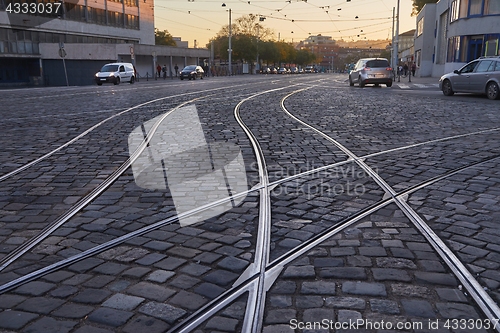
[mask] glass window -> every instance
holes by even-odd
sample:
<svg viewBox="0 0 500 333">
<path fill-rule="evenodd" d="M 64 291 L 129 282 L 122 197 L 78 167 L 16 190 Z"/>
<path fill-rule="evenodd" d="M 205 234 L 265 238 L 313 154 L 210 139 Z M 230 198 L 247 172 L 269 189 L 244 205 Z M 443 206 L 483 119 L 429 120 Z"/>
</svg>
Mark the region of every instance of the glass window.
<svg viewBox="0 0 500 333">
<path fill-rule="evenodd" d="M 496 71 L 500 71 L 500 61 L 495 61 L 496 65 L 494 69 L 492 70 Z"/>
<path fill-rule="evenodd" d="M 424 17 L 422 17 L 417 23 L 417 27 L 416 36 L 420 36 L 423 32 Z"/>
<path fill-rule="evenodd" d="M 500 0 L 485 0 L 485 12 L 484 10 L 485 15 L 491 15 L 500 14 Z"/>
<path fill-rule="evenodd" d="M 468 0 L 470 1 L 469 16 L 480 15 L 482 14 L 482 4 L 483 0 Z"/>
<path fill-rule="evenodd" d="M 492 61 L 490 60 L 482 60 L 477 67 L 476 72 L 478 73 L 483 72 L 487 72 L 490 67 L 492 63 Z"/>
<path fill-rule="evenodd" d="M 464 66 L 460 71 L 462 73 L 469 73 L 473 72 L 477 65 L 478 65 L 479 61 L 474 61 Z"/>
<path fill-rule="evenodd" d="M 459 12 L 459 18 L 463 18 L 468 16 L 469 0 L 462 0 L 460 1 Z"/>
<path fill-rule="evenodd" d="M 451 9 L 450 22 L 452 22 L 458 19 L 459 18 L 459 14 L 458 10 L 460 2 L 460 0 L 454 0 L 451 4 Z"/>
</svg>

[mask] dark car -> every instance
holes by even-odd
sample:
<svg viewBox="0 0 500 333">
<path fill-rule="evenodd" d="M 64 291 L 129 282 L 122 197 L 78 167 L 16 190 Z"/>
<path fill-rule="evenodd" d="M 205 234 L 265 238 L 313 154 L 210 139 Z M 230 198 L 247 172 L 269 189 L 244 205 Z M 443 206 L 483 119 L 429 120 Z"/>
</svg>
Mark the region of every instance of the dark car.
<svg viewBox="0 0 500 333">
<path fill-rule="evenodd" d="M 201 66 L 191 65 L 189 65 L 184 68 L 179 74 L 181 80 L 184 80 L 184 78 L 188 78 L 189 80 L 193 79 L 194 80 L 197 78 L 203 79 L 204 75 L 204 71 Z"/>
<path fill-rule="evenodd" d="M 483 57 L 475 60 L 467 64 L 460 69 L 442 76 L 439 81 L 439 85 L 444 95 L 449 96 L 453 95 L 456 92 L 461 92 L 482 94 L 486 94 L 488 98 L 493 100 L 500 99 L 500 56 L 496 56 L 494 57 Z"/>
<path fill-rule="evenodd" d="M 353 87 L 355 83 L 359 83 L 359 87 L 363 87 L 367 84 L 373 84 L 377 86 L 384 83 L 387 87 L 391 87 L 393 82 L 392 75 L 392 69 L 387 59 L 381 58 L 365 58 L 359 60 L 356 64 L 354 68 L 349 75 L 349 85 Z"/>
</svg>

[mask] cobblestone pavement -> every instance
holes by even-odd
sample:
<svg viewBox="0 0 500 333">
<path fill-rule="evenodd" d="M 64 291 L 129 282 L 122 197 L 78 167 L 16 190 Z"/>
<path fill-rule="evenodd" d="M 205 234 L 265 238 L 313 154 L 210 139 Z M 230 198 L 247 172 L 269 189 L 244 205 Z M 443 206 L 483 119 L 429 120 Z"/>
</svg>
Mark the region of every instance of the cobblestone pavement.
<svg viewBox="0 0 500 333">
<path fill-rule="evenodd" d="M 484 293 L 495 317 L 500 299 L 499 148 L 500 116 L 497 102 L 480 97 L 446 97 L 423 90 L 404 95 L 404 88 L 349 87 L 343 75 L 321 75 L 221 77 L 187 82 L 171 81 L 97 87 L 0 91 L 2 137 L 0 163 L 0 235 L 0 332 L 152 332 L 247 332 L 253 319 L 258 332 L 495 332 L 495 321 L 487 316 L 465 285 L 407 212 L 401 209 L 399 194 L 459 260 Z M 242 121 L 258 140 L 266 165 L 270 187 L 261 190 L 257 160 L 250 141 L 232 114 L 239 102 Z M 390 195 L 358 160 L 349 159 L 348 151 L 362 160 L 397 193 Z M 253 289 L 263 278 L 263 307 L 254 314 Z M 269 244 L 262 244 L 261 234 L 267 231 L 263 193 L 269 193 Z M 288 116 L 280 106 L 281 100 L 290 113 L 327 135 L 330 139 Z M 154 133 L 135 161 L 128 162 L 150 131 Z M 40 158 L 40 162 L 21 170 L 25 164 Z M 266 252 L 262 268 L 257 253 Z"/>
</svg>

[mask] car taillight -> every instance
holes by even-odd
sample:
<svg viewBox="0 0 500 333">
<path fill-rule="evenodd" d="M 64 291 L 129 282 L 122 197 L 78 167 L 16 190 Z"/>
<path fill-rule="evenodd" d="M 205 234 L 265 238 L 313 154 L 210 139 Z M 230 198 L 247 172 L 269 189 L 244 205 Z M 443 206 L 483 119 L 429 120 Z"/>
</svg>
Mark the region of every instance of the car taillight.
<svg viewBox="0 0 500 333">
<path fill-rule="evenodd" d="M 392 71 L 392 68 L 391 67 L 387 67 L 386 70 L 388 71 Z"/>
</svg>

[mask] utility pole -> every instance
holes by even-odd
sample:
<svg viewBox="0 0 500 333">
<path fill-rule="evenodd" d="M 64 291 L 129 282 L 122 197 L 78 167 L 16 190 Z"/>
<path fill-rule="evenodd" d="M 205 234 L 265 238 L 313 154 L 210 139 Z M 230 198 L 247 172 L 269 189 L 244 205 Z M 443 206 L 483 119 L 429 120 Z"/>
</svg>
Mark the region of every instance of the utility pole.
<svg viewBox="0 0 500 333">
<path fill-rule="evenodd" d="M 396 30 L 394 46 L 394 52 L 395 62 L 395 66 L 399 66 L 399 56 L 398 52 L 399 52 L 398 48 L 399 44 L 399 22 L 400 14 L 399 16 L 400 10 L 400 0 L 398 0 L 397 2 L 397 6 L 396 25 Z"/>
<path fill-rule="evenodd" d="M 395 7 L 393 7 L 392 24 L 392 32 L 391 37 L 392 35 L 391 48 L 391 67 L 393 68 L 393 72 L 395 68 L 394 59 L 394 47 L 395 39 L 394 35 L 395 23 Z"/>
<path fill-rule="evenodd" d="M 228 72 L 231 77 L 232 73 L 232 68 L 231 70 L 232 62 L 232 47 L 231 43 L 232 35 L 231 16 L 231 7 L 229 10 L 229 43 L 228 54 L 229 68 Z"/>
</svg>

